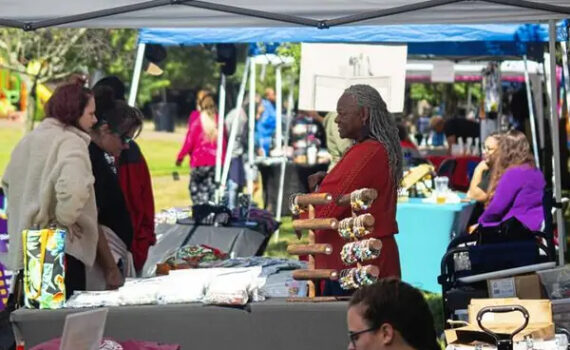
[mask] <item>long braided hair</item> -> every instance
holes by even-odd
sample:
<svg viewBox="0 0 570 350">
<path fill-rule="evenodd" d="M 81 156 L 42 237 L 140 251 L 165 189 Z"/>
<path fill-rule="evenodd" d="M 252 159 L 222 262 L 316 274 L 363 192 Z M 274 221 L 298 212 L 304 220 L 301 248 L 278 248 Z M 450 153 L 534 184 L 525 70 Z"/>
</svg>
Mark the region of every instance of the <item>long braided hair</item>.
<svg viewBox="0 0 570 350">
<path fill-rule="evenodd" d="M 365 126 L 368 137 L 381 143 L 386 149 L 389 161 L 391 177 L 396 188 L 400 186 L 403 175 L 403 155 L 398 134 L 398 130 L 396 122 L 392 115 L 388 112 L 386 104 L 376 89 L 368 85 L 351 85 L 345 92 L 355 97 L 359 106 L 368 109 L 369 117 Z"/>
</svg>

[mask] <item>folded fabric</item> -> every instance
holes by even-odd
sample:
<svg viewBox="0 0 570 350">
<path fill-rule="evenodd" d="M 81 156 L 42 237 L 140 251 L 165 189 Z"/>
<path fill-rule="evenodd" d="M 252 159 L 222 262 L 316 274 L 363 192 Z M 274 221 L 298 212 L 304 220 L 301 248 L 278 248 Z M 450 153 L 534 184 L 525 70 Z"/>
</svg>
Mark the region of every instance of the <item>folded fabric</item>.
<svg viewBox="0 0 570 350">
<path fill-rule="evenodd" d="M 131 340 L 118 342 L 112 339 L 107 338 L 103 339 L 99 347 L 99 350 L 177 350 L 181 349 L 181 345 L 171 344 L 163 344 L 154 342 Z M 57 338 L 35 346 L 30 350 L 59 350 L 60 348 L 61 338 Z"/>
</svg>

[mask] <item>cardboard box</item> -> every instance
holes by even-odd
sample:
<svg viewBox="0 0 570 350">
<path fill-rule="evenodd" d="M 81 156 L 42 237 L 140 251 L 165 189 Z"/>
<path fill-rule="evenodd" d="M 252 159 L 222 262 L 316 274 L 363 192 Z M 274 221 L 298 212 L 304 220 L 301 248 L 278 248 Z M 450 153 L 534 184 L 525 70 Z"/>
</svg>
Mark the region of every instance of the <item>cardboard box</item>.
<svg viewBox="0 0 570 350">
<path fill-rule="evenodd" d="M 528 326 L 515 336 L 513 340 L 518 341 L 528 337 L 538 340 L 548 340 L 554 338 L 555 330 L 552 315 L 550 300 L 523 300 L 516 298 L 507 298 L 505 299 L 472 299 L 468 309 L 469 325 L 459 328 L 445 330 L 445 334 L 448 344 L 470 344 L 474 341 L 480 341 L 489 343 L 493 343 L 493 338 L 479 328 L 476 318 L 477 314 L 483 307 L 492 306 L 515 305 L 520 305 L 527 309 L 530 315 Z M 483 316 L 483 325 L 487 328 L 499 334 L 509 334 L 525 322 L 520 312 L 511 312 L 509 313 L 488 313 Z"/>
<path fill-rule="evenodd" d="M 487 282 L 489 298 L 510 298 L 517 297 L 520 299 L 539 299 L 543 298 L 542 287 L 538 274 L 530 274 L 528 275 L 523 275 L 506 278 L 490 279 Z"/>
</svg>

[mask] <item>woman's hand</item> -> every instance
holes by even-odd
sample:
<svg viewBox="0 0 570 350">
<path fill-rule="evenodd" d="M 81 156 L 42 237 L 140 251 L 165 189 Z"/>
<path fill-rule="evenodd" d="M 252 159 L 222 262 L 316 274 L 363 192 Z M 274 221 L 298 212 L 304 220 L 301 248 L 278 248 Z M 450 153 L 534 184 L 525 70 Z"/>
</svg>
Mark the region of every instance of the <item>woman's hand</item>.
<svg viewBox="0 0 570 350">
<path fill-rule="evenodd" d="M 316 173 L 309 176 L 308 179 L 309 191 L 314 192 L 319 184 L 320 184 L 325 177 L 326 177 L 327 173 L 323 171 L 321 171 Z"/>
<path fill-rule="evenodd" d="M 123 285 L 124 283 L 124 278 L 118 267 L 115 265 L 105 270 L 104 269 L 104 273 L 106 285 L 106 289 L 109 290 L 113 290 L 117 289 Z"/>
<path fill-rule="evenodd" d="M 486 161 L 482 161 L 480 162 L 479 162 L 474 171 L 475 172 L 482 173 L 484 171 L 489 170 L 489 166 Z"/>
</svg>

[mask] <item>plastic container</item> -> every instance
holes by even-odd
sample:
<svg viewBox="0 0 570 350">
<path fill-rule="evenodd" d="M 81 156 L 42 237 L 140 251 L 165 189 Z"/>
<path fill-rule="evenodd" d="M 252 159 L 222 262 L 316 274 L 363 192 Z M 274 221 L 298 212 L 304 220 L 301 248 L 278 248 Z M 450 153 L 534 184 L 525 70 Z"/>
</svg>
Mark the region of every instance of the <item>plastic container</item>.
<svg viewBox="0 0 570 350">
<path fill-rule="evenodd" d="M 547 270 L 537 271 L 538 276 L 539 275 L 541 282 L 545 289 L 547 294 L 548 298 L 552 300 L 570 298 L 570 266 L 566 265 L 566 266 Z"/>
</svg>

